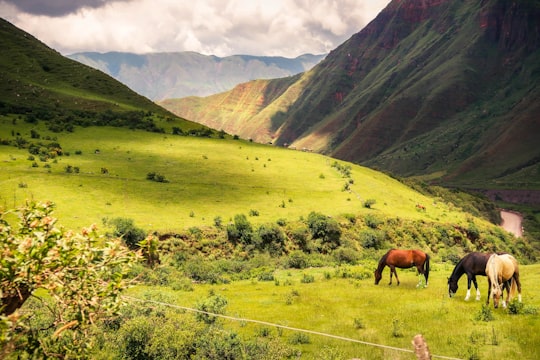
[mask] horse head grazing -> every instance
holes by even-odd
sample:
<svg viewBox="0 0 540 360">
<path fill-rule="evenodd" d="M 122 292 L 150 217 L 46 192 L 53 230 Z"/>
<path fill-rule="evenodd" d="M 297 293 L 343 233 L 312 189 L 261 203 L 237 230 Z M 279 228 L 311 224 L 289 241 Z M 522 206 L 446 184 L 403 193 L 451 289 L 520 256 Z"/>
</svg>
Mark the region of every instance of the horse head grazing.
<svg viewBox="0 0 540 360">
<path fill-rule="evenodd" d="M 457 279 L 451 277 L 449 278 L 448 279 L 448 285 L 449 297 L 453 297 L 457 292 L 458 288 L 458 283 Z"/>
<path fill-rule="evenodd" d="M 377 268 L 374 272 L 375 281 L 375 285 L 378 285 L 380 281 L 382 278 L 382 274 Z"/>
<path fill-rule="evenodd" d="M 498 308 L 500 299 L 502 294 L 502 290 L 500 284 L 497 283 L 499 282 L 492 282 L 491 289 L 493 297 L 493 300 L 494 308 Z"/>
</svg>

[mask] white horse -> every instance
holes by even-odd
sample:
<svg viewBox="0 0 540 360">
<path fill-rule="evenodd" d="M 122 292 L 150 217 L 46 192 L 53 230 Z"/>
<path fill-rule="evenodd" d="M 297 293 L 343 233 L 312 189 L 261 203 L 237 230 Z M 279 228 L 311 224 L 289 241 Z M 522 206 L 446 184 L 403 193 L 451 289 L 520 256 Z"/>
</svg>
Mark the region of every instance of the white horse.
<svg viewBox="0 0 540 360">
<path fill-rule="evenodd" d="M 493 254 L 488 260 L 486 267 L 486 274 L 488 278 L 488 295 L 486 304 L 488 304 L 491 296 L 493 299 L 494 307 L 497 308 L 501 297 L 503 297 L 502 304 L 503 308 L 505 308 L 507 303 L 514 297 L 516 292 L 518 292 L 518 301 L 521 302 L 521 285 L 519 279 L 519 269 L 517 260 L 512 255 L 506 254 L 499 255 Z M 506 302 L 504 301 L 503 292 L 505 288 L 507 292 Z"/>
</svg>

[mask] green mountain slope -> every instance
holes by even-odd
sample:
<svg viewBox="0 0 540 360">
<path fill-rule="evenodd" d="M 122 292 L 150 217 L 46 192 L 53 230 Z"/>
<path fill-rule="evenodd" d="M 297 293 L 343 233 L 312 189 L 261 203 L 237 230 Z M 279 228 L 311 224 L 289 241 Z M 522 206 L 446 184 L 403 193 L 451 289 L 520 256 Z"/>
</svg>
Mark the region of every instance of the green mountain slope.
<svg viewBox="0 0 540 360">
<path fill-rule="evenodd" d="M 407 0 L 393 1 L 366 27 L 328 55 L 323 61 L 290 86 L 278 79 L 284 87 L 279 93 L 286 94 L 290 88 L 296 87 L 295 96 L 287 99 L 279 98 L 250 115 L 243 109 L 252 109 L 265 95 L 252 89 L 256 86 L 262 88 L 261 84 L 247 83 L 231 91 L 234 95 L 163 102 L 164 106 L 178 114 L 188 114 L 192 120 L 246 136 L 258 141 L 309 149 L 404 176 L 420 176 L 447 185 L 455 185 L 473 188 L 505 188 L 540 189 L 540 148 L 536 143 L 540 135 L 540 49 L 540 1 L 509 2 L 498 0 L 472 2 Z M 204 110 L 216 107 L 230 109 L 217 116 Z M 269 81 L 263 88 L 276 86 L 274 81 Z M 237 120 L 240 116 L 248 119 L 240 125 Z M 246 134 L 244 127 L 253 129 Z"/>
<path fill-rule="evenodd" d="M 17 28 L 5 20 L 0 19 L 0 46 L 2 50 L 0 57 L 0 114 L 20 114 L 28 121 L 45 120 L 58 131 L 71 128 L 75 125 L 119 125 L 157 131 L 174 126 L 185 129 L 200 128 L 200 125 L 181 119 L 144 97 L 136 93 L 104 73 L 64 57 L 27 33 Z"/>
<path fill-rule="evenodd" d="M 290 150 L 221 136 L 209 138 L 206 131 L 188 136 L 177 125 L 200 129 L 200 125 L 167 116 L 166 110 L 137 95 L 105 74 L 60 56 L 24 32 L 4 22 L 2 42 L 8 51 L 1 54 L 4 99 L 0 116 L 0 209 L 14 208 L 28 199 L 56 202 L 58 216 L 67 227 L 76 228 L 114 218 L 131 219 L 149 231 L 181 236 L 185 228 L 202 243 L 225 234 L 224 222 L 231 223 L 240 214 L 248 214 L 251 222 L 259 226 L 290 223 L 305 226 L 305 218 L 314 212 L 340 220 L 336 226 L 350 231 L 342 241 L 373 246 L 372 238 L 361 240 L 350 226 L 360 220 L 358 226 L 376 227 L 384 222 L 387 230 L 377 230 L 376 244 L 415 246 L 439 248 L 438 242 L 459 238 L 460 250 L 497 248 L 505 238 L 504 249 L 515 247 L 530 260 L 537 256 L 528 239 L 514 239 L 494 224 L 498 217 L 494 206 L 483 199 L 470 200 L 436 189 L 418 191 L 391 177 L 365 167 L 335 160 L 324 155 Z M 258 105 L 250 111 L 262 113 L 259 109 L 274 109 L 284 114 L 297 100 L 314 73 L 260 83 Z M 404 238 L 397 228 L 415 233 L 419 228 L 426 240 L 413 236 Z M 270 125 L 277 129 L 284 124 L 274 117 Z M 174 128 L 172 133 L 163 133 L 161 126 Z M 295 238 L 295 225 L 291 225 L 290 237 Z M 83 125 L 70 132 L 68 125 Z"/>
<path fill-rule="evenodd" d="M 237 55 L 225 57 L 209 56 L 193 52 L 161 53 L 141 54 L 110 52 L 106 53 L 96 53 L 87 52 L 68 55 L 68 57 L 107 73 L 128 86 L 135 91 L 153 100 L 159 100 L 192 96 L 207 96 L 232 89 L 237 84 L 256 79 L 266 79 L 286 77 L 300 73 L 310 69 L 323 59 L 324 55 L 315 55 L 307 54 L 294 58 Z"/>
</svg>

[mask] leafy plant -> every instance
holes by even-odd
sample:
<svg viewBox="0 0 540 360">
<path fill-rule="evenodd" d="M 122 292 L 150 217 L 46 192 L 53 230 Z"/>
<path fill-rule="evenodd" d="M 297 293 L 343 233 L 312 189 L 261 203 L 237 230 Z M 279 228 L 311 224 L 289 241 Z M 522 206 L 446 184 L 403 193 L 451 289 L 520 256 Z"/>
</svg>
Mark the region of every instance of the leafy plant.
<svg viewBox="0 0 540 360">
<path fill-rule="evenodd" d="M 140 256 L 126 249 L 118 239 L 112 239 L 99 248 L 102 241 L 94 225 L 79 232 L 68 231 L 56 225 L 57 219 L 52 216 L 54 205 L 50 203 L 27 202 L 22 208 L 1 212 L 0 221 L 0 274 L 1 288 L 0 353 L 15 353 L 19 356 L 44 356 L 51 353 L 61 353 L 68 357 L 83 357 L 91 351 L 93 344 L 91 334 L 96 321 L 117 313 L 121 305 L 120 294 L 129 284 L 126 278 L 129 269 Z M 49 312 L 49 323 L 46 327 L 34 328 L 28 318 L 20 316 L 19 310 L 37 289 L 44 289 L 52 303 L 39 310 Z M 18 215 L 19 221 L 13 225 L 8 222 L 14 213 Z"/>
</svg>

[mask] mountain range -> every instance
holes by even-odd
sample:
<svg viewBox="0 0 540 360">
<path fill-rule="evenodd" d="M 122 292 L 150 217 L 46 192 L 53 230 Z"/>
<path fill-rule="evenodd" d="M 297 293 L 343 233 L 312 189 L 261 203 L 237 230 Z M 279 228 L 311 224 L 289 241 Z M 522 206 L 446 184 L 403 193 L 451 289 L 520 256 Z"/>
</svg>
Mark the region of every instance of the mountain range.
<svg viewBox="0 0 540 360">
<path fill-rule="evenodd" d="M 209 56 L 194 52 L 184 52 L 140 54 L 117 52 L 98 53 L 94 52 L 84 52 L 68 55 L 67 57 L 102 71 L 118 80 L 140 94 L 154 100 L 160 100 L 193 96 L 206 96 L 230 90 L 237 84 L 256 79 L 268 79 L 285 77 L 307 71 L 323 59 L 325 55 L 304 54 L 295 58 L 242 55 L 236 55 L 224 57 Z"/>
<path fill-rule="evenodd" d="M 500 0 L 466 1 L 444 0 L 393 0 L 372 22 L 326 56 L 324 60 L 308 71 L 286 78 L 253 81 L 241 84 L 229 91 L 203 98 L 195 97 L 162 101 L 161 105 L 178 115 L 208 126 L 260 142 L 318 152 L 405 177 L 413 176 L 448 186 L 485 189 L 540 189 L 540 87 L 540 0 L 511 2 Z"/>
</svg>

